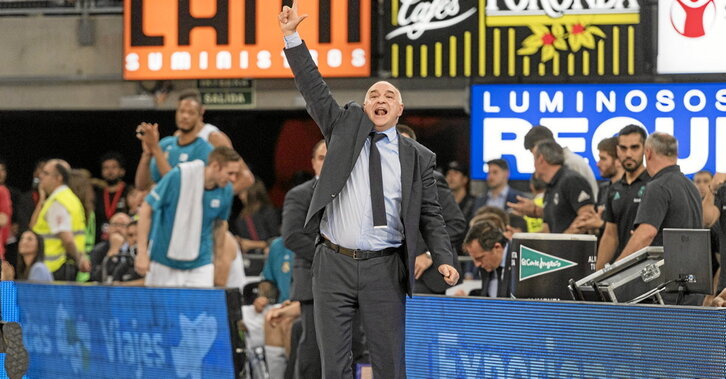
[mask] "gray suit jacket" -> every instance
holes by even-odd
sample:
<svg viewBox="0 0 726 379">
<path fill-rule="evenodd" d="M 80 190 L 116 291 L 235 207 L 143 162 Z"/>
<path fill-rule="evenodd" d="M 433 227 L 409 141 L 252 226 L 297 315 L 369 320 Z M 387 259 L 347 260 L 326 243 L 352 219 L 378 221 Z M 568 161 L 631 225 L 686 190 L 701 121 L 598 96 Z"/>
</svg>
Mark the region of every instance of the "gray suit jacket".
<svg viewBox="0 0 726 379">
<path fill-rule="evenodd" d="M 325 207 L 340 193 L 348 179 L 368 135 L 375 127 L 359 104 L 351 102 L 342 107 L 336 102 L 313 61 L 304 42 L 302 45 L 284 50 L 288 61 L 295 77 L 296 85 L 306 102 L 308 112 L 320 128 L 327 143 L 328 149 L 324 166 L 314 192 L 306 220 L 305 230 L 311 232 L 319 232 L 320 221 Z M 402 198 L 401 215 L 405 236 L 404 247 L 405 255 L 402 259 L 407 268 L 406 290 L 410 296 L 414 285 L 413 267 L 417 250 L 417 231 L 421 231 L 432 255 L 434 267 L 444 264 L 453 265 L 452 251 L 437 198 L 436 185 L 433 175 L 435 164 L 435 154 L 413 140 L 406 138 L 399 138 L 399 156 L 401 167 Z"/>
<path fill-rule="evenodd" d="M 291 189 L 286 195 L 284 201 L 281 231 L 285 246 L 295 253 L 292 281 L 291 300 L 306 301 L 313 300 L 311 267 L 314 255 L 316 233 L 307 233 L 303 230 L 309 206 L 313 195 L 316 179 L 312 179 Z"/>
</svg>

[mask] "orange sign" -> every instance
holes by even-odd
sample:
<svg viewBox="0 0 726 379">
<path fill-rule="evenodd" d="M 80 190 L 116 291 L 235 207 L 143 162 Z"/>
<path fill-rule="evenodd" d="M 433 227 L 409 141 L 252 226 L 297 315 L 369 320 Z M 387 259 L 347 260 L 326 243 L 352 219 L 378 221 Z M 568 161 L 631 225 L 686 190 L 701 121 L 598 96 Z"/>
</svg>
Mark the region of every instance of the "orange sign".
<svg viewBox="0 0 726 379">
<path fill-rule="evenodd" d="M 124 0 L 124 78 L 130 80 L 195 79 L 218 78 L 279 78 L 292 76 L 282 51 L 284 44 L 283 37 L 278 27 L 278 15 L 284 0 Z M 300 25 L 299 31 L 325 77 L 370 77 L 371 0 L 299 0 L 299 12 L 310 16 Z"/>
</svg>

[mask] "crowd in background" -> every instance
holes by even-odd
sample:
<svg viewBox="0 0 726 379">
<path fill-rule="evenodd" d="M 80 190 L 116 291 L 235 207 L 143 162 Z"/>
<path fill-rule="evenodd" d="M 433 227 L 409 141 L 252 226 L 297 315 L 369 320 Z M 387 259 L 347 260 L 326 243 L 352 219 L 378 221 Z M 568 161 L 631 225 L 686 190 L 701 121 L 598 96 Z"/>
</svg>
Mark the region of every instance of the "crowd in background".
<svg viewBox="0 0 726 379">
<path fill-rule="evenodd" d="M 636 217 L 651 178 L 645 164 L 672 170 L 674 164 L 661 164 L 659 159 L 674 163 L 677 156 L 677 140 L 660 132 L 649 136 L 638 126 L 628 125 L 615 136 L 599 142 L 597 166 L 604 181 L 598 184 L 586 159 L 559 145 L 549 129 L 543 126 L 533 127 L 525 139 L 525 148 L 532 152 L 535 163 L 535 173 L 527 183 L 509 183 L 510 167 L 505 159 L 494 159 L 487 162 L 487 177 L 484 191 L 474 194 L 466 163 L 453 161 L 444 164 L 437 175 L 439 200 L 452 244 L 459 256 L 471 256 L 458 266 L 464 279 L 482 279 L 482 289 L 458 295 L 506 296 L 505 286 L 497 269 L 506 265 L 507 246 L 516 232 L 539 232 L 593 234 L 599 238 L 597 270 L 635 251 L 639 223 L 650 221 Z M 140 211 L 149 200 L 152 183 L 160 179 L 144 177 L 142 168 L 155 167 L 149 162 L 165 154 L 154 149 L 150 135 L 159 131 L 153 124 L 145 124 L 136 129 L 145 148 L 133 182 L 128 181 L 126 156 L 117 152 L 108 152 L 99 159 L 101 178 L 93 178 L 87 168 L 73 167 L 58 158 L 37 161 L 30 188 L 24 191 L 4 186 L 7 177 L 6 162 L 0 159 L 0 252 L 3 280 L 11 279 L 44 282 L 59 280 L 120 285 L 144 285 L 144 277 L 136 265 Z M 234 188 L 234 197 L 227 222 L 234 241 L 234 251 L 229 276 L 236 270 L 245 272 L 232 280 L 215 280 L 215 284 L 240 287 L 245 298 L 244 318 L 248 334 L 248 344 L 261 346 L 277 337 L 280 351 L 269 356 L 294 356 L 296 341 L 291 326 L 306 302 L 292 296 L 293 265 L 300 247 L 285 245 L 289 240 L 280 228 L 287 221 L 282 217 L 284 209 L 278 209 L 270 202 L 264 182 L 244 173 L 230 183 Z M 714 295 L 724 288 L 724 279 L 719 280 L 720 248 L 726 240 L 724 232 L 726 193 L 722 175 L 700 170 L 684 188 L 684 193 L 696 196 L 696 202 L 681 201 L 680 206 L 688 205 L 699 223 L 691 228 L 711 228 L 713 269 L 715 282 Z M 446 286 L 428 281 L 425 274 L 432 264 L 424 249 L 416 260 L 416 293 L 444 293 Z M 203 131 L 202 110 L 190 120 L 184 120 L 182 98 L 177 115 L 177 126 L 183 131 L 185 122 Z M 318 176 L 325 156 L 322 141 L 313 148 L 312 166 Z M 204 136 L 193 134 L 192 141 L 202 138 L 213 145 L 226 137 L 214 128 Z M 400 124 L 397 130 L 404 136 L 415 139 L 415 130 Z M 63 204 L 67 211 L 59 213 L 51 199 Z M 304 185 L 312 177 L 303 175 L 297 184 Z M 261 277 L 261 282 L 250 283 L 245 277 Z M 621 197 L 630 201 L 628 206 L 617 205 Z M 274 330 L 275 324 L 286 324 L 285 331 Z M 655 234 L 646 243 L 660 244 Z M 713 304 L 723 304 L 723 298 L 716 297 Z M 683 177 L 676 165 L 676 175 Z"/>
</svg>

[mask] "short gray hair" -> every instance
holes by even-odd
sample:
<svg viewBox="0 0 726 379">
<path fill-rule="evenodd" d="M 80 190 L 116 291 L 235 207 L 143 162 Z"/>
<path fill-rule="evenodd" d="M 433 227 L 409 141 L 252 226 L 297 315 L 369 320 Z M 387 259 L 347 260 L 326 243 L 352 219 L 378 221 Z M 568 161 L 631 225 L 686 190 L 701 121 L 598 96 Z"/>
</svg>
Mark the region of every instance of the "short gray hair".
<svg viewBox="0 0 726 379">
<path fill-rule="evenodd" d="M 534 157 L 542 156 L 547 163 L 551 165 L 564 165 L 564 154 L 563 149 L 558 143 L 553 140 L 543 140 L 535 145 L 535 152 Z"/>
<path fill-rule="evenodd" d="M 677 158 L 678 154 L 678 143 L 675 137 L 669 134 L 661 132 L 654 132 L 648 136 L 645 143 L 645 147 L 653 150 L 656 154 L 667 157 L 672 158 Z"/>
</svg>

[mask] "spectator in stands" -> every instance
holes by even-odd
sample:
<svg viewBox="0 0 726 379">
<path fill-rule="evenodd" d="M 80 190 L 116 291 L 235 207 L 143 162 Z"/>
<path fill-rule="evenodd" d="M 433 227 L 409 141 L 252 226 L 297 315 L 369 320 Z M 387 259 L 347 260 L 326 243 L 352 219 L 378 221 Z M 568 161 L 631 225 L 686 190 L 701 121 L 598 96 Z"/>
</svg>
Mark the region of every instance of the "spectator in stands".
<svg viewBox="0 0 726 379">
<path fill-rule="evenodd" d="M 5 247 L 11 232 L 11 228 L 13 211 L 13 206 L 10 191 L 5 185 L 6 171 L 6 166 L 4 160 L 0 159 L 0 260 L 5 260 Z"/>
<path fill-rule="evenodd" d="M 137 189 L 134 185 L 129 185 L 128 188 L 126 198 L 126 202 L 128 209 L 128 213 L 133 219 L 137 219 L 138 210 L 139 210 L 144 201 L 144 198 L 148 195 L 148 191 L 144 191 Z"/>
<path fill-rule="evenodd" d="M 635 125 L 629 125 L 621 129 L 617 137 L 618 141 L 617 150 L 618 158 L 625 172 L 623 178 L 612 185 L 605 200 L 605 210 L 603 214 L 603 219 L 606 223 L 599 245 L 596 266 L 597 270 L 602 269 L 607 263 L 612 263 L 617 259 L 629 240 L 634 228 L 634 223 L 637 212 L 650 177 L 643 163 L 645 141 L 647 136 L 645 131 L 642 127 Z"/>
<path fill-rule="evenodd" d="M 112 283 L 116 285 L 123 285 L 144 286 L 144 278 L 135 271 L 135 260 L 137 248 L 138 222 L 132 220 L 127 227 L 126 240 L 120 249 L 119 253 L 105 258 L 102 276 L 103 283 Z"/>
<path fill-rule="evenodd" d="M 655 132 L 646 138 L 645 149 L 646 168 L 651 178 L 647 185 L 634 222 L 635 229 L 618 260 L 622 259 L 639 250 L 650 245 L 662 246 L 663 242 L 662 234 L 664 228 L 673 228 L 696 229 L 701 228 L 703 224 L 703 213 L 700 196 L 695 185 L 681 173 L 680 168 L 677 164 L 678 150 L 677 140 L 673 136 L 660 132 Z"/>
<path fill-rule="evenodd" d="M 726 257 L 726 185 L 722 185 L 717 189 L 714 202 L 719 213 L 719 221 L 714 225 L 719 227 L 717 228 L 719 237 L 720 269 L 720 276 L 717 287 L 717 291 L 722 291 L 726 286 L 726 269 L 724 269 L 724 257 Z"/>
<path fill-rule="evenodd" d="M 31 189 L 21 194 L 19 203 L 14 205 L 14 214 L 16 221 L 18 224 L 17 233 L 21 233 L 33 226 L 30 222 L 35 209 L 40 200 L 39 186 L 41 173 L 47 160 L 38 160 L 36 164 L 31 185 Z"/>
<path fill-rule="evenodd" d="M 474 215 L 476 209 L 474 205 L 476 198 L 469 194 L 469 182 L 468 169 L 463 165 L 456 161 L 453 161 L 448 164 L 446 172 L 446 181 L 464 217 L 467 225 Z"/>
<path fill-rule="evenodd" d="M 508 203 L 518 203 L 517 197 L 523 197 L 523 193 L 508 186 L 510 172 L 508 164 L 504 159 L 494 159 L 487 162 L 488 171 L 486 180 L 488 189 L 481 197 L 476 199 L 474 208 L 477 209 L 483 206 L 493 206 L 505 210 L 509 209 Z"/>
<path fill-rule="evenodd" d="M 231 229 L 242 249 L 243 253 L 255 252 L 256 253 L 263 253 L 263 250 L 269 247 L 270 241 L 275 237 L 280 235 L 281 216 L 279 211 L 272 204 L 268 195 L 263 181 L 257 178 L 254 184 L 249 188 L 240 192 L 237 196 L 243 207 L 241 211 L 230 221 L 231 225 Z"/>
<path fill-rule="evenodd" d="M 546 182 L 548 186 L 545 196 L 543 214 L 544 225 L 543 229 L 553 233 L 581 233 L 585 230 L 578 229 L 575 224 L 576 218 L 583 215 L 595 213 L 594 206 L 594 199 L 590 187 L 585 179 L 579 174 L 564 166 L 564 150 L 553 140 L 544 140 L 536 145 L 533 149 L 533 153 L 535 161 L 535 175 Z"/>
<path fill-rule="evenodd" d="M 713 175 L 707 170 L 702 170 L 694 174 L 693 181 L 697 188 L 701 197 L 704 216 L 703 227 L 710 228 L 717 222 L 720 214 L 718 208 L 714 205 L 715 201 L 714 194 L 710 188 L 711 183 L 713 179 Z"/>
<path fill-rule="evenodd" d="M 147 197 L 139 213 L 138 248 L 135 264 L 138 273 L 146 276 L 145 284 L 153 286 L 178 286 L 201 287 L 224 286 L 228 280 L 229 266 L 224 266 L 226 232 L 231 204 L 232 185 L 240 169 L 240 157 L 232 148 L 219 147 L 210 152 L 206 167 L 201 161 L 194 161 L 176 167 L 167 173 Z M 198 188 L 204 191 L 193 190 Z"/>
<path fill-rule="evenodd" d="M 474 263 L 480 270 L 482 281 L 482 289 L 481 296 L 496 297 L 509 297 L 515 288 L 512 275 L 512 265 L 508 264 L 511 260 L 511 253 L 509 249 L 509 242 L 500 228 L 492 222 L 481 221 L 474 224 L 465 237 L 464 244 L 466 252 L 471 256 Z"/>
<path fill-rule="evenodd" d="M 109 224 L 107 228 L 108 238 L 96 244 L 90 254 L 92 266 L 91 281 L 99 282 L 103 281 L 104 261 L 106 257 L 114 256 L 122 252 L 122 250 L 127 251 L 129 247 L 127 243 L 127 235 L 128 227 L 131 222 L 131 217 L 124 213 L 115 213 L 109 220 Z"/>
<path fill-rule="evenodd" d="M 95 199 L 93 187 L 91 183 L 91 175 L 89 171 L 85 169 L 72 169 L 70 180 L 68 185 L 81 202 L 83 206 L 86 221 L 85 224 L 85 231 L 86 237 L 83 252 L 87 257 L 95 245 L 95 238 L 96 234 L 95 229 L 96 225 L 95 218 Z M 77 280 L 84 282 L 89 279 L 89 275 L 85 273 L 78 275 Z"/>
<path fill-rule="evenodd" d="M 529 182 L 529 188 L 533 196 L 532 201 L 535 207 L 534 209 L 543 209 L 544 205 L 544 201 L 545 191 L 547 187 L 547 183 L 538 178 L 534 175 L 531 175 Z M 521 215 L 527 223 L 527 231 L 531 233 L 541 232 L 544 223 L 541 217 L 530 217 L 515 209 L 510 210 L 515 214 Z M 523 207 L 526 203 L 525 201 L 520 201 Z"/>
<path fill-rule="evenodd" d="M 563 165 L 583 176 L 591 188 L 591 193 L 596 197 L 598 193 L 598 186 L 593 172 L 589 165 L 587 159 L 574 153 L 567 147 L 562 147 L 564 158 Z M 525 149 L 532 151 L 535 146 L 540 142 L 546 140 L 555 140 L 554 136 L 551 130 L 544 126 L 539 125 L 531 128 L 525 136 L 524 141 L 524 145 Z"/>
<path fill-rule="evenodd" d="M 528 233 L 528 225 L 526 220 L 521 216 L 517 215 L 513 213 L 508 213 L 509 221 L 508 228 L 512 235 L 516 233 Z"/>
<path fill-rule="evenodd" d="M 16 280 L 26 280 L 44 282 L 49 282 L 53 281 L 53 276 L 44 262 L 45 257 L 44 250 L 44 243 L 43 238 L 34 232 L 29 230 L 24 232 L 21 236 L 18 246 L 18 252 L 21 258 L 18 262 L 18 266 Z"/>
<path fill-rule="evenodd" d="M 108 227 L 109 221 L 114 214 L 120 213 L 128 213 L 129 210 L 127 205 L 126 198 L 128 193 L 129 187 L 124 181 L 125 171 L 125 159 L 119 152 L 108 152 L 102 156 L 100 160 L 101 166 L 101 176 L 103 180 L 103 186 L 98 186 L 94 187 L 95 195 L 96 225 L 96 241 L 99 242 L 108 238 Z"/>
<path fill-rule="evenodd" d="M 86 234 L 86 222 L 83 204 L 68 186 L 71 176 L 71 169 L 68 163 L 59 159 L 51 159 L 45 163 L 40 175 L 40 195 L 38 204 L 31 220 L 32 230 L 44 238 L 45 263 L 53 274 L 55 280 L 75 281 L 78 270 L 82 272 L 89 272 L 91 268 L 90 260 L 84 253 Z"/>
</svg>

